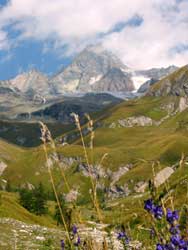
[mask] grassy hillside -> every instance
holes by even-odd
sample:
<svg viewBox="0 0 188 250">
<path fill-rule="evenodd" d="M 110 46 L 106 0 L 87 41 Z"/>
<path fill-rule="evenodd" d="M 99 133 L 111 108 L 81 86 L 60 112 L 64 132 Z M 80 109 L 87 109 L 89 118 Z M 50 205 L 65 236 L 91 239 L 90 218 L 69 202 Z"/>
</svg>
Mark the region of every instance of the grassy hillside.
<svg viewBox="0 0 188 250">
<path fill-rule="evenodd" d="M 187 89 L 188 71 L 188 65 L 182 67 L 166 77 L 161 80 L 152 86 L 151 87 L 149 90 L 148 95 L 157 96 L 178 95 L 176 96 L 186 96 L 187 94 Z"/>
<path fill-rule="evenodd" d="M 167 112 L 162 107 L 173 101 L 177 101 L 175 97 L 161 98 L 153 98 L 149 97 L 122 103 L 106 112 L 107 117 L 102 120 L 103 126 L 96 129 L 94 141 L 94 162 L 98 163 L 104 154 L 108 154 L 108 155 L 103 162 L 103 167 L 115 170 L 121 165 L 125 165 L 131 163 L 138 165 L 140 165 L 129 172 L 128 175 L 135 171 L 139 174 L 143 167 L 147 176 L 150 171 L 151 160 L 160 160 L 162 165 L 169 165 L 181 158 L 181 152 L 187 152 L 188 144 L 186 125 L 188 121 L 188 116 L 186 110 L 183 112 L 171 117 L 163 122 L 160 126 L 132 127 L 121 127 L 111 128 L 109 127 L 112 122 L 116 122 L 120 119 L 125 119 L 131 116 L 147 116 L 157 121 L 166 116 Z M 1 154 L 3 159 L 7 162 L 8 166 L 4 173 L 3 177 L 10 180 L 17 185 L 29 181 L 27 182 L 35 183 L 40 180 L 47 181 L 47 171 L 45 168 L 44 155 L 42 147 L 38 147 L 29 149 L 15 147 L 2 141 L 0 145 L 2 149 Z M 83 149 L 80 143 L 80 139 L 73 144 L 62 147 L 60 144 L 57 149 L 59 153 L 67 157 L 76 156 L 83 156 Z M 86 135 L 85 140 L 87 146 L 89 142 L 90 137 Z"/>
<path fill-rule="evenodd" d="M 21 221 L 26 223 L 33 224 L 38 224 L 43 226 L 52 227 L 56 227 L 56 223 L 55 222 L 50 215 L 41 216 L 37 216 L 31 213 L 24 208 L 19 204 L 19 198 L 17 194 L 16 193 L 12 193 L 0 191 L 0 203 L 1 201 L 0 210 L 0 217 L 6 217 Z"/>
<path fill-rule="evenodd" d="M 7 120 L 1 120 L 0 123 L 0 128 L 1 126 L 0 133 L 0 137 L 6 140 L 11 143 L 13 143 L 17 145 L 28 147 L 33 147 L 38 146 L 41 144 L 40 135 L 40 127 L 38 122 L 23 122 Z M 64 125 L 58 122 L 49 122 L 48 125 L 51 131 L 54 138 L 72 129 L 73 129 L 74 126 L 68 125 Z"/>
<path fill-rule="evenodd" d="M 152 164 L 155 163 L 154 168 L 156 173 L 165 167 L 175 165 L 180 161 L 183 152 L 187 157 L 188 147 L 188 132 L 187 128 L 188 120 L 187 110 L 170 116 L 159 125 L 126 127 L 120 127 L 110 128 L 111 123 L 118 123 L 118 120 L 133 117 L 143 116 L 148 117 L 157 122 L 166 117 L 169 112 L 166 108 L 169 104 L 174 103 L 174 109 L 178 109 L 179 97 L 165 97 L 159 98 L 146 97 L 122 103 L 115 107 L 105 111 L 105 117 L 100 119 L 101 126 L 95 129 L 94 150 L 89 149 L 90 135 L 84 137 L 90 162 L 95 166 L 100 165 L 108 177 L 99 177 L 99 197 L 102 201 L 105 187 L 109 189 L 113 180 L 107 172 L 116 173 L 120 167 L 124 167 L 128 164 L 132 164 L 132 168 L 128 172 L 120 174 L 115 184 L 120 187 L 126 185 L 130 191 L 129 197 L 105 197 L 105 205 L 103 209 L 104 220 L 105 222 L 114 224 L 131 219 L 132 223 L 138 223 L 141 219 L 136 222 L 134 216 L 129 214 L 139 214 L 140 217 L 144 212 L 142 208 L 144 199 L 148 196 L 148 189 L 143 193 L 136 193 L 135 188 L 138 183 L 149 181 L 153 176 Z M 17 147 L 3 141 L 0 142 L 1 152 L 1 160 L 7 164 L 7 168 L 3 172 L 2 179 L 9 180 L 13 187 L 17 187 L 28 184 L 35 185 L 42 181 L 46 189 L 50 189 L 51 185 L 49 176 L 45 162 L 44 152 L 42 146 L 28 149 Z M 72 190 L 78 190 L 78 195 L 77 204 L 85 220 L 90 220 L 97 217 L 93 213 L 89 191 L 91 188 L 91 182 L 89 177 L 85 176 L 83 171 L 80 168 L 80 164 L 85 164 L 84 153 L 80 139 L 67 146 L 57 145 L 57 151 L 60 161 L 65 160 L 69 162 L 76 157 L 81 157 L 81 162 L 73 161 L 73 165 L 62 168 L 71 189 L 67 191 L 62 175 L 62 170 L 55 165 L 53 169 L 53 175 L 57 189 L 66 193 Z M 176 170 L 169 180 L 169 189 L 178 194 L 177 207 L 186 202 L 186 187 L 183 180 L 187 178 L 188 172 L 186 163 L 183 169 Z M 7 215 L 1 212 L 0 216 L 8 216 L 15 213 L 10 211 Z M 6 203 L 12 197 L 5 197 Z M 106 156 L 101 163 L 101 159 L 105 154 Z M 160 187 L 160 192 L 162 192 L 164 187 Z M 117 209 L 121 204 L 123 209 Z M 49 149 L 50 155 L 53 151 Z"/>
</svg>

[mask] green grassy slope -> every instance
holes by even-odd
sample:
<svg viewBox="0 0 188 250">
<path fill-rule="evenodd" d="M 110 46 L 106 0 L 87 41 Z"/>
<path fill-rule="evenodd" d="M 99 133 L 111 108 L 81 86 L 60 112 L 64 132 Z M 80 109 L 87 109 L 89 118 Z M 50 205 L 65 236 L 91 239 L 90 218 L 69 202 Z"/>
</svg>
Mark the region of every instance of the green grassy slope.
<svg viewBox="0 0 188 250">
<path fill-rule="evenodd" d="M 135 207 L 135 212 L 140 209 L 140 202 L 144 199 L 145 195 L 141 198 L 133 198 L 135 194 L 134 187 L 139 181 L 148 181 L 152 176 L 152 163 L 156 161 L 155 168 L 156 172 L 165 167 L 177 163 L 181 158 L 183 152 L 187 157 L 188 147 L 188 132 L 187 128 L 188 120 L 188 114 L 186 110 L 171 117 L 166 120 L 159 126 L 137 127 L 126 128 L 122 127 L 110 128 L 109 126 L 112 122 L 116 122 L 120 119 L 124 119 L 131 116 L 146 116 L 158 121 L 168 114 L 163 107 L 174 101 L 177 105 L 179 101 L 179 97 L 167 97 L 159 98 L 146 97 L 122 103 L 116 107 L 106 111 L 104 119 L 99 121 L 104 125 L 95 130 L 94 147 L 93 153 L 88 147 L 90 139 L 89 135 L 84 137 L 90 161 L 98 165 L 104 154 L 108 154 L 102 162 L 102 166 L 105 170 L 109 169 L 114 172 L 118 170 L 121 166 L 132 163 L 133 167 L 130 171 L 122 175 L 117 182 L 118 185 L 128 184 L 133 196 L 116 200 L 110 203 L 110 207 L 114 202 L 118 206 L 123 203 L 127 208 L 127 214 L 124 218 L 129 218 L 132 207 Z M 50 180 L 45 163 L 44 153 L 42 147 L 31 148 L 29 149 L 16 147 L 3 141 L 0 141 L 1 155 L 1 160 L 5 162 L 8 166 L 3 173 L 2 178 L 9 180 L 13 186 L 19 186 L 28 183 L 35 185 L 41 180 L 47 189 L 51 188 Z M 90 200 L 89 190 L 91 187 L 91 183 L 88 177 L 83 176 L 82 172 L 79 172 L 75 163 L 71 168 L 66 168 L 64 171 L 71 189 L 78 189 L 79 193 L 78 202 L 84 212 L 87 219 L 90 219 L 90 206 L 88 203 Z M 58 154 L 62 157 L 72 157 L 79 156 L 84 158 L 83 148 L 79 139 L 73 144 L 63 147 L 59 144 L 57 147 Z M 62 178 L 61 171 L 57 168 L 53 168 L 53 175 L 58 189 L 67 192 Z M 180 171 L 174 174 L 170 182 L 172 186 L 176 186 L 184 175 L 187 176 L 187 167 L 184 173 Z M 106 221 L 108 223 L 113 213 L 114 220 L 118 217 L 115 210 L 116 206 L 104 211 Z M 111 180 L 103 178 L 100 181 L 108 187 Z M 182 198 L 185 191 L 185 187 L 181 187 L 177 190 Z M 89 210 L 85 211 L 86 203 Z M 184 199 L 179 199 L 179 202 L 184 202 Z"/>
<path fill-rule="evenodd" d="M 19 145 L 27 147 L 33 147 L 37 146 L 41 144 L 40 135 L 40 128 L 39 123 L 35 122 L 23 122 L 6 120 L 6 121 L 1 120 L 0 123 L 0 137 L 8 141 L 17 145 Z M 60 123 L 56 122 L 50 123 L 49 121 L 48 125 L 54 138 L 72 129 L 75 126 L 68 125 L 64 125 Z"/>
<path fill-rule="evenodd" d="M 183 96 L 187 95 L 187 89 L 186 91 L 187 86 L 188 74 L 188 65 L 186 65 L 177 70 L 173 73 L 162 79 L 158 82 L 152 86 L 151 86 L 149 90 L 148 95 L 152 95 L 157 96 L 160 90 L 160 96 L 172 95 L 183 95 Z"/>
<path fill-rule="evenodd" d="M 160 161 L 162 166 L 172 164 L 180 159 L 182 152 L 186 153 L 188 149 L 188 135 L 185 124 L 188 122 L 187 110 L 168 119 L 159 126 L 123 128 L 108 128 L 111 123 L 130 116 L 137 116 L 142 115 L 150 117 L 157 121 L 167 114 L 161 107 L 172 101 L 172 97 L 164 98 L 155 98 L 147 97 L 123 103 L 106 112 L 106 118 L 102 121 L 105 127 L 97 128 L 95 132 L 94 147 L 94 162 L 98 163 L 104 154 L 108 154 L 103 163 L 103 168 L 109 168 L 114 171 L 118 169 L 121 165 L 125 165 L 129 163 L 135 164 L 135 168 L 126 174 L 125 180 L 131 176 L 135 179 L 149 178 L 151 174 L 151 160 Z M 0 147 L 5 151 L 1 153 L 9 167 L 4 172 L 3 177 L 13 182 L 13 184 L 18 185 L 28 182 L 35 184 L 40 180 L 49 186 L 49 179 L 44 159 L 44 153 L 41 147 L 28 149 L 15 147 L 2 141 Z M 58 149 L 59 154 L 67 157 L 76 156 L 83 156 L 83 149 L 79 140 L 73 144 L 65 147 L 59 146 Z M 81 175 L 73 170 L 74 174 L 70 176 L 68 171 L 70 182 Z M 84 138 L 87 146 L 90 139 L 88 135 Z M 60 182 L 61 175 L 58 171 L 54 174 L 59 178 L 58 182 Z M 80 181 L 85 177 L 78 179 L 78 186 Z M 179 125 L 183 122 L 184 129 Z M 12 156 L 8 157 L 9 153 Z"/>
<path fill-rule="evenodd" d="M 26 223 L 33 224 L 38 224 L 43 226 L 52 227 L 56 227 L 56 223 L 55 222 L 50 215 L 37 216 L 31 213 L 24 208 L 19 204 L 19 198 L 17 194 L 15 193 L 10 193 L 2 191 L 0 193 L 0 217 L 6 217 L 22 221 Z"/>
</svg>

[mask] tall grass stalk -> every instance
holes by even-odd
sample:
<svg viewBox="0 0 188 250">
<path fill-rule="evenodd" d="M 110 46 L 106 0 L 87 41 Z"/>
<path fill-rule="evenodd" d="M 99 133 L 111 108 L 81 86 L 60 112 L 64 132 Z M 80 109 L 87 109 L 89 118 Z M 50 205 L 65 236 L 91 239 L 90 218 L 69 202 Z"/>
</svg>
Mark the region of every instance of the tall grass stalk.
<svg viewBox="0 0 188 250">
<path fill-rule="evenodd" d="M 91 183 L 92 187 L 92 201 L 94 205 L 94 207 L 98 216 L 99 221 L 102 222 L 102 217 L 98 202 L 96 188 L 96 184 L 92 176 L 92 170 L 91 165 L 89 161 L 88 153 L 87 152 L 85 143 L 84 139 L 80 122 L 78 114 L 72 113 L 73 118 L 74 116 L 75 123 L 80 134 L 80 136 L 84 153 L 85 158 L 89 173 Z M 91 140 L 90 144 L 92 151 L 93 149 L 93 143 L 94 135 L 93 126 L 93 122 L 87 114 L 87 117 L 89 121 L 88 125 L 90 126 L 91 136 Z"/>
<path fill-rule="evenodd" d="M 40 121 L 41 129 L 41 139 L 43 143 L 43 149 L 45 154 L 45 158 L 47 165 L 48 172 L 50 177 L 50 179 L 52 186 L 53 190 L 56 200 L 60 214 L 63 224 L 66 234 L 66 236 L 71 247 L 72 245 L 68 229 L 65 218 L 63 214 L 63 213 L 60 202 L 55 185 L 55 184 L 52 173 L 51 169 L 51 165 L 49 164 L 49 160 L 47 150 L 47 144 L 49 141 L 51 145 L 54 149 L 54 142 L 53 142 L 51 134 L 46 125 L 41 122 Z"/>
<path fill-rule="evenodd" d="M 49 135 L 50 135 L 48 141 L 50 142 L 50 146 L 52 149 L 56 157 L 55 158 L 55 162 L 57 165 L 62 176 L 63 180 L 65 184 L 65 186 L 68 192 L 72 191 L 71 190 L 70 186 L 68 182 L 64 172 L 61 166 L 60 160 L 59 160 L 56 148 L 56 145 L 53 139 L 49 130 L 46 125 L 40 122 L 41 126 L 45 126 L 48 131 Z M 76 217 L 77 223 L 83 221 L 82 219 L 79 211 L 77 211 L 77 206 L 75 202 L 73 202 L 74 207 L 76 211 L 77 216 Z M 47 155 L 48 157 L 48 154 Z M 48 159 L 49 161 L 49 158 Z"/>
</svg>

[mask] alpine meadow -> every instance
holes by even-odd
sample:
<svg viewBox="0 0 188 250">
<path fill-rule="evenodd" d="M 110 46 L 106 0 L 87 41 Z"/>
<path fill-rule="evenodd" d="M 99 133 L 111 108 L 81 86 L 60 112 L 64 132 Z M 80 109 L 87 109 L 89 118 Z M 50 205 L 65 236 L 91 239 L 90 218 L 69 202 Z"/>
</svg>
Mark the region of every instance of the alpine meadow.
<svg viewBox="0 0 188 250">
<path fill-rule="evenodd" d="M 188 0 L 98 0 L 94 1 L 88 0 L 0 0 L 0 250 L 188 250 L 188 32 Z"/>
</svg>

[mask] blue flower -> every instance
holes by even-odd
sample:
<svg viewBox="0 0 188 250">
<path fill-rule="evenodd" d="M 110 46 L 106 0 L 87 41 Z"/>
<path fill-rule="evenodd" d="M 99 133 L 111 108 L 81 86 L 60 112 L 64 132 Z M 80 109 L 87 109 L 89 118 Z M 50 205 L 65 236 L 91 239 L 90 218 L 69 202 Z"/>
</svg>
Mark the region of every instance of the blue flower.
<svg viewBox="0 0 188 250">
<path fill-rule="evenodd" d="M 175 245 L 172 243 L 168 243 L 170 244 L 166 244 L 164 249 L 167 250 L 176 250 L 177 249 Z"/>
<path fill-rule="evenodd" d="M 144 201 L 144 209 L 148 211 L 149 212 L 153 212 L 153 210 L 155 207 L 153 203 L 153 200 L 151 199 L 147 199 L 149 200 Z"/>
<path fill-rule="evenodd" d="M 128 237 L 126 237 L 125 241 L 125 245 L 128 245 L 130 241 Z"/>
<path fill-rule="evenodd" d="M 169 223 L 172 224 L 179 219 L 179 215 L 177 210 L 173 211 L 172 211 L 169 209 L 167 209 L 167 211 L 166 218 Z"/>
<path fill-rule="evenodd" d="M 180 234 L 179 225 L 175 225 L 177 226 L 171 226 L 169 230 L 170 233 L 174 235 L 179 234 Z"/>
<path fill-rule="evenodd" d="M 164 246 L 160 244 L 157 244 L 156 246 L 156 250 L 165 250 Z"/>
<path fill-rule="evenodd" d="M 179 235 L 173 235 L 171 238 L 171 244 L 172 242 L 175 246 L 179 246 L 179 245 L 181 241 L 181 236 Z"/>
<path fill-rule="evenodd" d="M 187 242 L 182 239 L 179 241 L 179 245 L 180 249 L 187 249 L 186 246 L 187 246 Z"/>
<path fill-rule="evenodd" d="M 120 240 L 126 237 L 126 236 L 125 232 L 119 232 L 117 238 L 119 240 Z"/>
<path fill-rule="evenodd" d="M 81 240 L 79 235 L 77 239 L 77 240 L 74 244 L 75 246 L 79 246 L 81 244 Z"/>
<path fill-rule="evenodd" d="M 163 215 L 163 210 L 161 206 L 156 206 L 155 208 L 154 206 L 153 212 L 156 219 L 161 219 Z"/>
<path fill-rule="evenodd" d="M 65 244 L 64 240 L 61 240 L 61 250 L 64 250 L 65 248 Z"/>
<path fill-rule="evenodd" d="M 124 245 L 124 246 L 128 246 L 130 241 L 129 237 L 127 236 L 125 232 L 121 231 L 123 232 L 119 232 L 117 238 L 119 240 L 121 240 Z"/>
<path fill-rule="evenodd" d="M 72 230 L 73 234 L 76 235 L 78 231 L 78 227 L 77 229 L 76 225 L 73 225 Z"/>
</svg>

